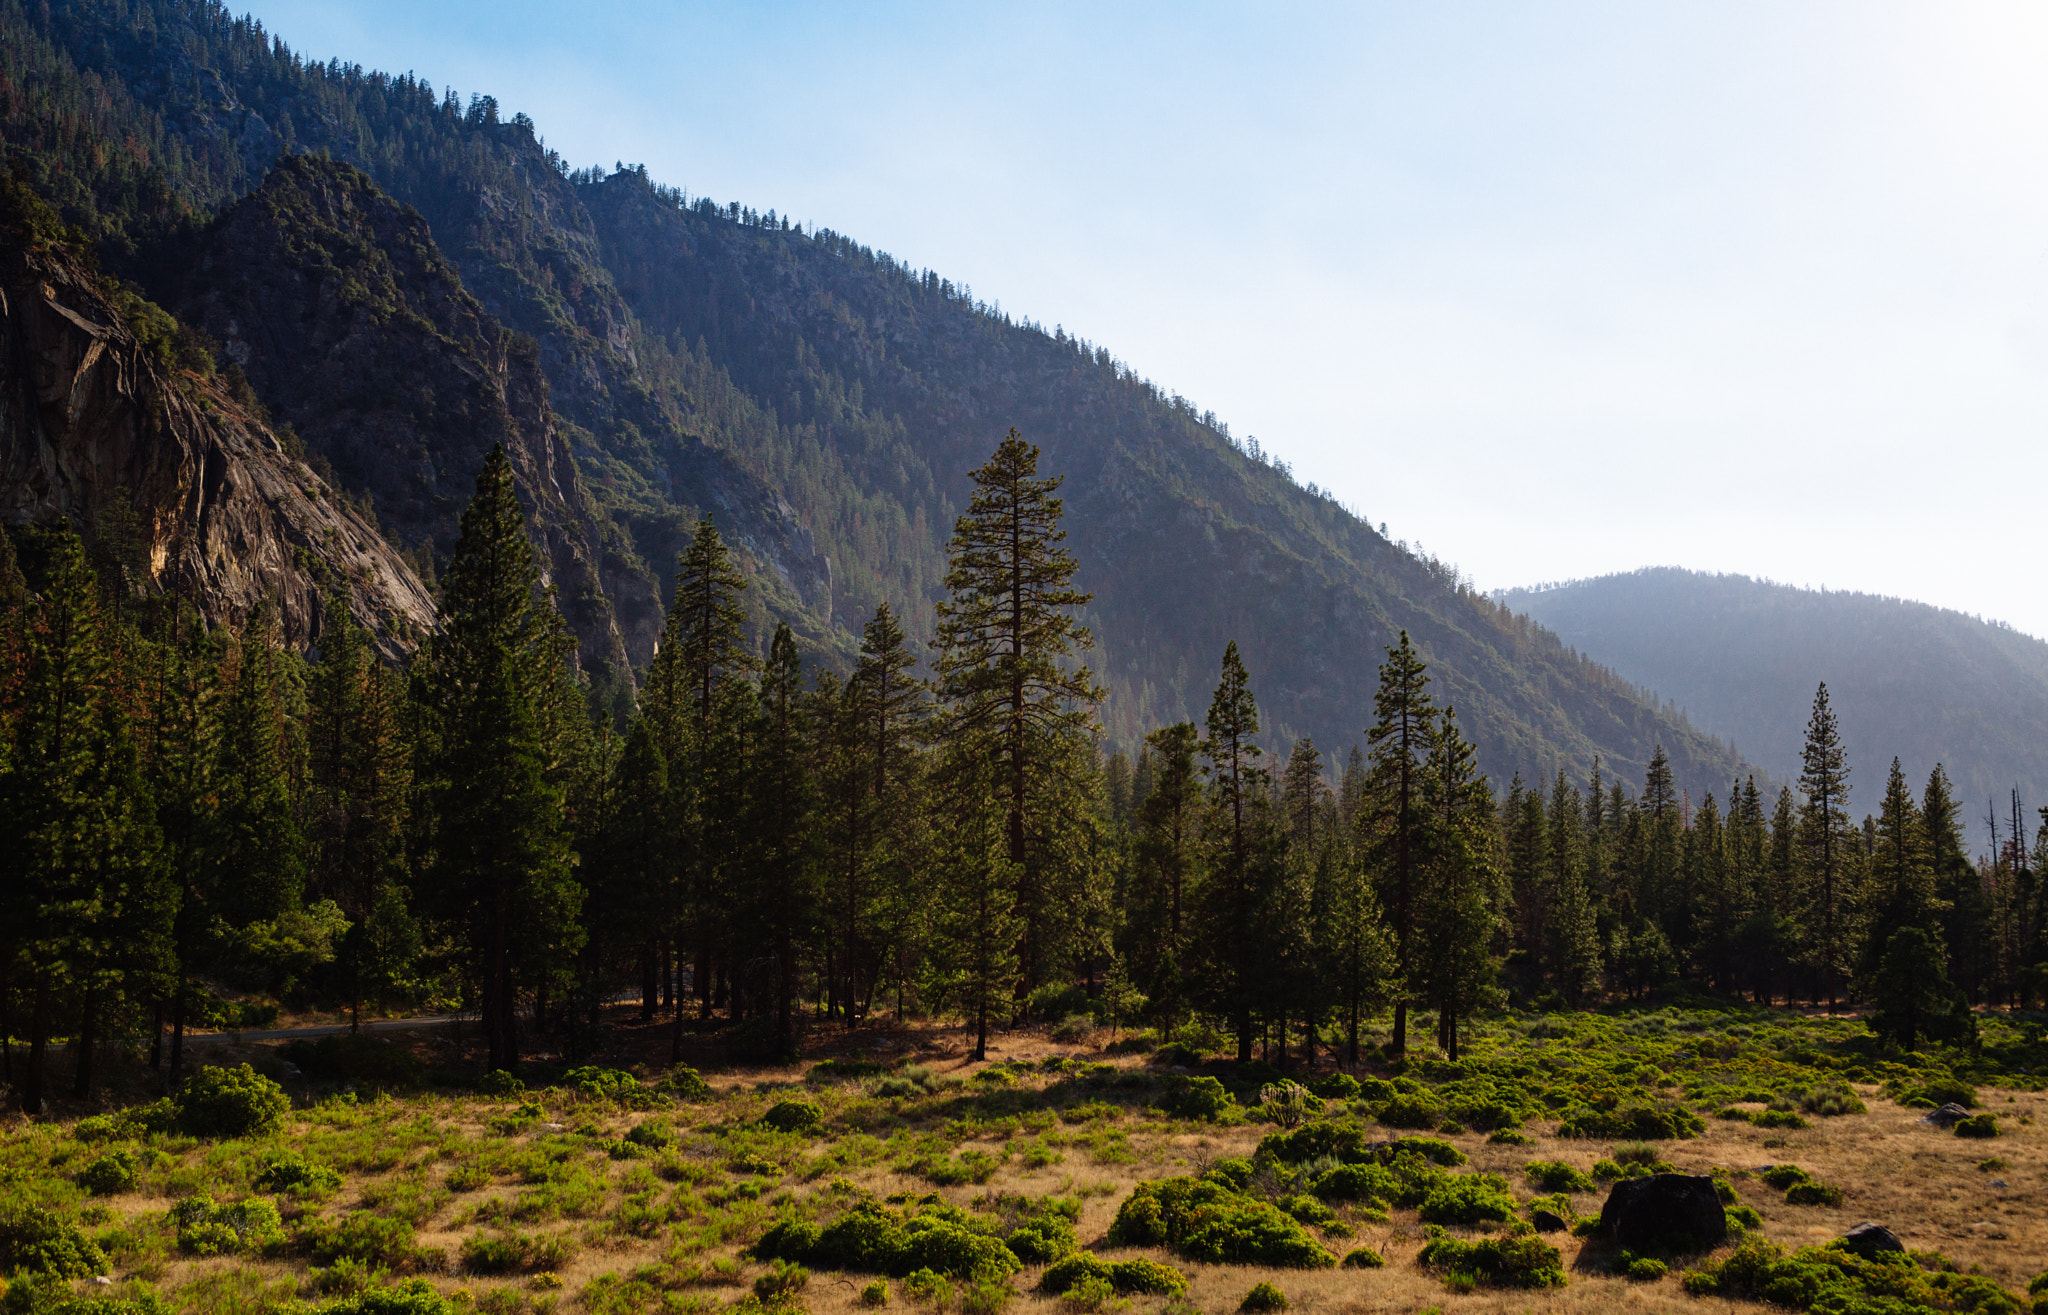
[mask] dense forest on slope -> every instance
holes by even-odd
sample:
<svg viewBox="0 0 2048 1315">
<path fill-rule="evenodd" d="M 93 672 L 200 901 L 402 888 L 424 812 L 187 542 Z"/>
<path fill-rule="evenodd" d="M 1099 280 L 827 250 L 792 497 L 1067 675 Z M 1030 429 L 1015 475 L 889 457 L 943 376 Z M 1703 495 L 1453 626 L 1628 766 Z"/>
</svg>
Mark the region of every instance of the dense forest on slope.
<svg viewBox="0 0 2048 1315">
<path fill-rule="evenodd" d="M 1402 628 L 1413 635 L 1496 775 L 1588 777 L 1594 756 L 1634 777 L 1663 743 L 1687 786 L 1724 785 L 1739 767 L 1734 751 L 1641 699 L 1630 685 L 1461 586 L 1454 571 L 1392 543 L 1333 501 L 1232 440 L 1213 416 L 1135 376 L 1098 347 L 1003 316 L 955 285 L 832 233 L 658 186 L 639 169 L 576 171 L 488 97 L 436 93 L 425 80 L 303 60 L 258 26 L 191 0 L 80 0 L 0 7 L 0 120 L 9 166 L 99 241 L 104 260 L 161 301 L 193 297 L 176 279 L 226 207 L 258 186 L 279 153 L 328 152 L 419 212 L 471 295 L 508 329 L 533 338 L 561 435 L 602 518 L 597 574 L 635 667 L 652 653 L 671 564 L 702 516 L 715 515 L 755 587 L 746 596 L 756 637 L 783 621 L 820 659 L 845 667 L 861 620 L 887 600 L 917 636 L 929 635 L 947 533 L 962 506 L 967 468 L 1012 424 L 1043 449 L 1047 468 L 1065 474 L 1073 541 L 1110 697 L 1103 719 L 1111 739 L 1130 745 L 1151 726 L 1200 712 L 1204 672 L 1231 638 L 1264 673 L 1271 742 L 1307 732 L 1330 744 L 1352 743 L 1369 720 L 1370 671 Z"/>
<path fill-rule="evenodd" d="M 2001 836 L 2009 829 L 2010 792 L 2017 787 L 2026 806 L 2048 801 L 2048 644 L 2003 625 L 1920 603 L 1853 592 L 1802 589 L 1744 577 L 1657 568 L 1501 595 L 1501 601 L 1555 632 L 1568 643 L 1685 710 L 1699 724 L 1734 739 L 1756 763 L 1789 779 L 1798 772 L 1802 712 L 1822 680 L 1828 684 L 1865 804 L 1874 798 L 1887 757 L 1896 754 L 1910 779 L 1921 780 L 1939 762 L 1953 779 L 1974 835 L 1987 841 L 1986 804 L 1999 814 Z"/>
</svg>

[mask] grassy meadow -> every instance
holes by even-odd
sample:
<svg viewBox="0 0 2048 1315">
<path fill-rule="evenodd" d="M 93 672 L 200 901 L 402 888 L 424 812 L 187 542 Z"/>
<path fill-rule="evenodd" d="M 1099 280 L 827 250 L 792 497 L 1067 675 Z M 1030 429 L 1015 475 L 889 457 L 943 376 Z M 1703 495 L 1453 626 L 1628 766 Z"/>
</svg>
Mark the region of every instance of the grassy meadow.
<svg viewBox="0 0 2048 1315">
<path fill-rule="evenodd" d="M 460 1049 L 447 1031 L 290 1045 L 196 1045 L 201 1062 L 221 1066 L 172 1100 L 147 1100 L 148 1069 L 124 1070 L 137 1092 L 128 1106 L 0 1124 L 0 1311 L 109 1315 L 132 1311 L 435 1313 L 934 1310 L 1183 1311 L 1717 1311 L 1755 1309 L 2028 1311 L 2048 1308 L 2048 1049 L 2039 1024 L 1986 1017 L 1978 1049 L 1886 1055 L 1857 1021 L 1694 1001 L 1692 1007 L 1504 1016 L 1476 1026 L 1459 1063 L 1418 1055 L 1349 1075 L 1228 1064 L 1199 1038 L 1016 1030 L 973 1063 L 957 1030 L 929 1025 L 812 1031 L 803 1063 L 780 1067 L 665 1067 L 668 1025 L 621 1018 L 606 1063 L 526 1065 L 520 1081 L 459 1085 Z M 1612 1180 L 1668 1170 L 1716 1175 L 1731 1238 L 1709 1254 L 1621 1252 L 1592 1228 Z M 1910 1254 L 1871 1262 L 1827 1245 L 1865 1219 L 1893 1229 Z M 1923 1122 L 1927 1108 L 1951 1100 L 1974 1108 L 1961 1134 Z"/>
</svg>

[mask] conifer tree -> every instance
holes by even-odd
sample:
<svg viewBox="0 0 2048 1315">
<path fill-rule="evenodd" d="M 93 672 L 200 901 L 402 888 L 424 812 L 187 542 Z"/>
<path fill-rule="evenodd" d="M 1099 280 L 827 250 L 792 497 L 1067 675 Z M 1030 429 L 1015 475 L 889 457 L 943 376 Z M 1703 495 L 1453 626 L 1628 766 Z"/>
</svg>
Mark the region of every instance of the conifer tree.
<svg viewBox="0 0 2048 1315">
<path fill-rule="evenodd" d="M 1961 813 L 1943 766 L 1938 763 L 1931 771 L 1920 801 L 1920 817 L 1933 896 L 1940 910 L 1940 940 L 1947 950 L 1951 980 L 1970 1000 L 1982 999 L 1991 973 L 1986 951 L 1989 941 L 1990 908 L 1981 873 L 1969 857 L 1962 832 Z"/>
<path fill-rule="evenodd" d="M 948 824 L 935 830 L 936 892 L 932 957 L 940 993 L 956 1000 L 975 1031 L 974 1059 L 986 1060 L 990 1020 L 1015 993 L 1020 967 L 1017 949 L 1023 929 L 1016 910 L 1017 870 L 1009 855 L 1005 797 L 997 792 L 1002 784 L 986 760 L 958 763 L 947 774 L 943 802 Z"/>
<path fill-rule="evenodd" d="M 214 898 L 221 869 L 211 860 L 218 796 L 213 779 L 218 757 L 219 650 L 212 635 L 181 610 L 175 617 L 174 634 L 158 648 L 148 778 L 155 803 L 171 903 L 169 930 L 172 974 L 165 991 L 171 1031 L 170 1073 L 174 1082 L 182 1072 L 184 1034 L 194 978 L 208 967 L 215 948 Z"/>
<path fill-rule="evenodd" d="M 1870 863 L 1870 913 L 1858 974 L 1867 981 L 1879 969 L 1894 932 L 1905 927 L 1917 927 L 1938 937 L 1939 931 L 1932 873 L 1927 862 L 1927 843 L 1919 808 L 1909 790 L 1898 758 L 1894 757 L 1876 824 L 1877 833 Z"/>
<path fill-rule="evenodd" d="M 22 1110 L 40 1114 L 46 1091 L 48 1043 L 63 1011 L 74 1019 L 81 1060 L 73 1094 L 88 1096 L 98 1013 L 119 986 L 123 931 L 133 933 L 136 908 L 158 906 L 158 834 L 108 653 L 94 575 L 78 538 L 67 530 L 54 536 L 47 585 L 26 610 L 25 650 L 14 731 L 0 792 L 0 949 L 28 996 L 29 1056 L 16 1086 Z"/>
<path fill-rule="evenodd" d="M 1201 792 L 1197 762 L 1199 738 L 1194 724 L 1185 722 L 1155 730 L 1147 737 L 1144 761 L 1151 764 L 1152 785 L 1135 812 L 1134 876 L 1124 955 L 1128 970 L 1170 1029 L 1182 1016 L 1191 999 L 1183 975 L 1192 971 L 1191 936 L 1201 898 L 1199 847 Z"/>
<path fill-rule="evenodd" d="M 749 924 L 755 940 L 771 956 L 773 1049 L 778 1058 L 795 1054 L 793 1019 L 798 956 L 812 933 L 817 912 L 815 852 L 812 828 L 813 788 L 806 751 L 809 738 L 800 661 L 793 634 L 786 625 L 778 625 L 761 678 L 758 765 L 753 782 L 750 824 L 753 842 Z"/>
<path fill-rule="evenodd" d="M 1819 974 L 1821 990 L 1832 1014 L 1836 1004 L 1840 974 L 1851 966 L 1853 891 L 1851 887 L 1854 839 L 1848 817 L 1849 769 L 1824 682 L 1818 689 L 1809 722 L 1799 784 L 1805 800 L 1800 813 L 1800 858 L 1805 878 L 1805 900 L 1809 961 Z"/>
<path fill-rule="evenodd" d="M 1093 759 L 1094 707 L 1102 696 L 1088 668 L 1069 660 L 1093 640 L 1072 612 L 1092 598 L 1071 584 L 1078 563 L 1064 545 L 1060 477 L 1038 478 L 1038 451 L 1012 429 L 985 464 L 970 473 L 975 490 L 948 546 L 947 598 L 937 606 L 938 677 L 947 708 L 945 734 L 956 751 L 995 762 L 1009 862 L 1018 872 L 1017 912 L 1024 926 L 1019 969 L 1027 989 L 1045 979 L 1070 929 L 1068 914 L 1080 906 L 1082 858 L 1076 851 L 1075 834 L 1084 824 L 1085 797 L 1077 791 Z"/>
<path fill-rule="evenodd" d="M 1207 717 L 1207 733 L 1199 749 L 1208 762 L 1209 806 L 1203 829 L 1210 845 L 1208 900 L 1210 990 L 1236 1028 L 1239 1061 L 1251 1059 L 1253 1009 L 1259 992 L 1260 955 L 1271 947 L 1261 946 L 1254 928 L 1262 921 L 1261 898 L 1264 818 L 1260 814 L 1269 774 L 1258 764 L 1262 751 L 1253 741 L 1260 728 L 1256 701 L 1234 640 L 1224 650 L 1219 681 Z"/>
<path fill-rule="evenodd" d="M 1553 784 L 1547 826 L 1550 845 L 1549 878 L 1556 895 L 1547 926 L 1549 974 L 1567 1003 L 1578 1007 L 1597 989 L 1603 968 L 1597 913 L 1588 876 L 1582 827 L 1584 807 L 1578 793 L 1560 769 Z"/>
<path fill-rule="evenodd" d="M 1438 1041 L 1453 1063 L 1460 1054 L 1460 1020 L 1498 1001 L 1494 948 L 1497 890 L 1502 883 L 1492 848 L 1493 804 L 1490 789 L 1477 770 L 1475 748 L 1460 733 L 1453 710 L 1447 707 L 1432 735 L 1425 771 L 1425 792 L 1430 816 L 1424 889 L 1418 925 L 1422 942 L 1421 985 L 1438 1015 Z"/>
<path fill-rule="evenodd" d="M 1524 789 L 1518 772 L 1511 783 L 1503 818 L 1507 841 L 1507 874 L 1512 903 L 1517 952 L 1521 958 L 1520 974 L 1533 986 L 1543 981 L 1546 974 L 1547 922 L 1554 896 L 1548 820 L 1540 792 Z"/>
<path fill-rule="evenodd" d="M 1423 893 L 1421 866 L 1429 828 L 1424 796 L 1425 767 L 1435 729 L 1436 711 L 1427 691 L 1427 672 L 1404 630 L 1381 666 L 1375 700 L 1375 725 L 1367 732 L 1371 763 L 1366 798 L 1356 822 L 1361 850 L 1378 883 L 1381 905 L 1389 915 L 1395 948 L 1393 1020 L 1388 1050 L 1397 1056 L 1406 1052 L 1409 996 L 1416 973 L 1415 942 L 1419 902 Z"/>
<path fill-rule="evenodd" d="M 515 1010 L 522 982 L 538 982 L 556 966 L 547 962 L 576 923 L 581 893 L 572 878 L 561 789 L 549 779 L 551 765 L 539 715 L 560 661 L 555 629 L 542 613 L 538 568 L 503 450 L 494 446 L 478 476 L 476 494 L 462 516 L 460 536 L 443 581 L 442 629 L 419 664 L 423 699 L 434 721 L 427 791 L 432 802 L 434 852 L 428 889 L 435 909 L 457 937 L 466 971 L 480 991 L 488 1067 L 507 1070 L 519 1060 Z"/>
<path fill-rule="evenodd" d="M 304 883 L 304 847 L 291 788 L 292 754 L 279 675 L 280 658 L 268 609 L 258 606 L 233 652 L 236 676 L 223 704 L 218 763 L 214 775 L 218 797 L 211 861 L 219 868 L 211 914 L 233 928 L 275 918 L 300 904 Z"/>
<path fill-rule="evenodd" d="M 1868 1024 L 1876 1035 L 1896 1042 L 1904 1051 L 1913 1051 L 1923 1039 L 1952 1040 L 1975 1029 L 1966 1008 L 1957 1008 L 1954 987 L 1947 981 L 1940 946 L 1923 928 L 1905 925 L 1895 930 L 1888 940 L 1872 980 L 1872 999 L 1876 1008 Z"/>
</svg>

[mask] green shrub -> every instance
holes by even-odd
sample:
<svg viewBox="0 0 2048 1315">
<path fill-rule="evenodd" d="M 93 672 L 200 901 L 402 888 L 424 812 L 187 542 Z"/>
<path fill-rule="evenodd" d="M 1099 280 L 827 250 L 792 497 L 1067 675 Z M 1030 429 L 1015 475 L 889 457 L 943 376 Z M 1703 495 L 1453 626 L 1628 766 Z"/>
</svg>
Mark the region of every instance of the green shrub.
<svg viewBox="0 0 2048 1315">
<path fill-rule="evenodd" d="M 1180 1118 L 1207 1121 L 1213 1121 L 1226 1116 L 1235 1104 L 1233 1097 L 1217 1078 L 1208 1076 L 1194 1077 L 1171 1075 L 1166 1079 L 1162 1106 L 1168 1113 Z"/>
<path fill-rule="evenodd" d="M 928 1269 L 919 1269 L 904 1277 L 904 1291 L 912 1300 L 942 1310 L 951 1305 L 953 1294 L 952 1285 L 945 1277 Z"/>
<path fill-rule="evenodd" d="M 45 1275 L 60 1280 L 83 1279 L 108 1272 L 108 1260 L 102 1249 L 76 1228 L 48 1209 L 18 1201 L 0 1203 L 0 1275 L 28 1274 Z"/>
<path fill-rule="evenodd" d="M 1653 1169 L 1669 1169 L 1663 1162 L 1661 1153 L 1658 1148 L 1646 1141 L 1637 1140 L 1618 1144 L 1612 1149 L 1611 1158 L 1617 1163 L 1624 1166 L 1639 1165 Z"/>
<path fill-rule="evenodd" d="M 752 1288 L 755 1297 L 764 1303 L 788 1303 L 808 1284 L 810 1277 L 809 1271 L 799 1264 L 779 1260 L 774 1262 L 768 1272 L 757 1277 Z"/>
<path fill-rule="evenodd" d="M 806 1081 L 815 1083 L 834 1082 L 881 1076 L 888 1072 L 889 1064 L 877 1061 L 835 1058 L 823 1061 L 813 1066 L 806 1075 Z"/>
<path fill-rule="evenodd" d="M 286 1240 L 277 1208 L 267 1200 L 255 1199 L 229 1204 L 217 1204 L 205 1194 L 180 1200 L 171 1210 L 177 1231 L 177 1245 L 184 1254 L 199 1256 L 238 1254 L 254 1256 L 280 1246 Z"/>
<path fill-rule="evenodd" d="M 1491 1145 L 1526 1146 L 1533 1144 L 1533 1138 L 1515 1128 L 1505 1128 L 1491 1134 L 1486 1141 Z"/>
<path fill-rule="evenodd" d="M 291 1193 L 302 1196 L 319 1197 L 338 1191 L 342 1184 L 342 1175 L 330 1166 L 314 1162 L 295 1151 L 286 1151 L 270 1157 L 252 1179 L 252 1184 L 260 1190 L 276 1193 Z"/>
<path fill-rule="evenodd" d="M 1303 1193 L 1282 1198 L 1276 1203 L 1282 1211 L 1302 1224 L 1313 1227 L 1329 1224 L 1336 1219 L 1335 1212 L 1314 1197 Z"/>
<path fill-rule="evenodd" d="M 1762 1217 L 1754 1208 L 1745 1205 L 1724 1206 L 1724 1216 L 1732 1230 L 1737 1227 L 1750 1230 L 1760 1229 L 1763 1225 Z"/>
<path fill-rule="evenodd" d="M 1633 1281 L 1654 1282 L 1662 1279 L 1668 1274 L 1668 1267 L 1662 1260 L 1647 1257 L 1629 1259 L 1624 1270 L 1625 1276 Z"/>
<path fill-rule="evenodd" d="M 339 1303 L 323 1307 L 320 1315 L 456 1315 L 457 1307 L 447 1298 L 434 1289 L 425 1279 L 413 1278 L 393 1286 L 368 1288 Z"/>
<path fill-rule="evenodd" d="M 625 1136 L 625 1141 L 641 1148 L 656 1151 L 666 1150 L 675 1144 L 676 1138 L 672 1132 L 656 1124 L 643 1122 L 630 1129 Z"/>
<path fill-rule="evenodd" d="M 1766 1110 L 1754 1116 L 1752 1122 L 1758 1127 L 1766 1129 L 1789 1129 L 1793 1130 L 1806 1129 L 1812 1126 L 1807 1120 L 1797 1113 L 1783 1110 Z"/>
<path fill-rule="evenodd" d="M 775 1105 L 758 1121 L 761 1125 L 780 1132 L 811 1135 L 823 1127 L 823 1113 L 817 1105 L 805 1100 L 784 1100 Z"/>
<path fill-rule="evenodd" d="M 1376 1198 L 1391 1203 L 1397 1203 L 1407 1194 L 1406 1185 L 1392 1171 L 1376 1163 L 1343 1165 L 1329 1170 L 1314 1181 L 1311 1190 L 1318 1196 L 1328 1200 L 1362 1201 Z"/>
<path fill-rule="evenodd" d="M 1000 1239 L 927 1217 L 912 1219 L 905 1230 L 901 1264 L 942 1274 L 972 1282 L 1000 1281 L 1023 1266 Z"/>
<path fill-rule="evenodd" d="M 299 1222 L 293 1245 L 309 1256 L 314 1264 L 331 1265 L 343 1259 L 395 1269 L 408 1265 L 415 1257 L 414 1228 L 403 1219 L 383 1216 L 366 1211 L 355 1211 L 335 1219 L 310 1217 Z"/>
<path fill-rule="evenodd" d="M 1107 1236 L 1111 1246 L 1168 1246 L 1185 1258 L 1205 1263 L 1259 1265 L 1278 1268 L 1317 1268 L 1335 1265 L 1335 1257 L 1309 1237 L 1296 1220 L 1270 1204 L 1240 1195 L 1216 1182 L 1181 1177 L 1139 1183 L 1120 1208 Z"/>
<path fill-rule="evenodd" d="M 1537 1160 L 1524 1165 L 1524 1172 L 1532 1182 L 1546 1192 L 1593 1192 L 1598 1186 L 1588 1176 L 1569 1165 L 1557 1161 Z"/>
<path fill-rule="evenodd" d="M 1828 1080 L 1798 1092 L 1796 1098 L 1802 1111 L 1824 1117 L 1867 1114 L 1867 1106 L 1848 1084 L 1839 1080 Z"/>
<path fill-rule="evenodd" d="M 1960 1273 L 1937 1253 L 1912 1252 L 1869 1261 L 1837 1246 L 1803 1248 L 1790 1253 L 1754 1234 L 1744 1239 L 1731 1255 L 1688 1272 L 1682 1282 L 1691 1296 L 1764 1301 L 1781 1307 L 1844 1312 L 1969 1311 L 1984 1315 L 2012 1315 L 2025 1308 L 2021 1301 L 1984 1276 Z"/>
<path fill-rule="evenodd" d="M 561 1234 L 527 1234 L 512 1229 L 489 1236 L 476 1234 L 465 1240 L 460 1251 L 460 1266 L 467 1272 L 480 1275 L 495 1275 L 559 1270 L 573 1256 L 574 1246 L 570 1238 Z"/>
<path fill-rule="evenodd" d="M 1108 1284 L 1110 1266 L 1093 1253 L 1077 1251 L 1059 1260 L 1043 1272 L 1037 1285 L 1039 1290 L 1055 1294 L 1063 1293 L 1086 1280 L 1093 1279 Z"/>
<path fill-rule="evenodd" d="M 1988 1139 L 2000 1136 L 2000 1131 L 1995 1116 L 1987 1113 L 1962 1119 L 1954 1126 L 1954 1135 L 1965 1138 Z"/>
<path fill-rule="evenodd" d="M 1558 1136 L 1598 1139 L 1637 1138 L 1657 1140 L 1696 1137 L 1704 1131 L 1704 1122 L 1693 1112 L 1681 1106 L 1635 1103 L 1610 1111 L 1580 1108 L 1570 1112 L 1560 1124 Z"/>
<path fill-rule="evenodd" d="M 1835 1207 L 1843 1203 L 1843 1194 L 1841 1189 L 1812 1181 L 1794 1183 L 1786 1192 L 1785 1199 L 1788 1204 Z"/>
<path fill-rule="evenodd" d="M 1187 1279 L 1181 1272 L 1171 1267 L 1146 1258 L 1134 1258 L 1113 1263 L 1109 1268 L 1108 1278 L 1117 1293 L 1160 1295 L 1178 1298 L 1186 1293 Z"/>
<path fill-rule="evenodd" d="M 561 1085 L 586 1097 L 607 1100 L 626 1100 L 640 1094 L 642 1089 L 638 1080 L 632 1073 L 621 1070 L 592 1066 L 570 1069 L 563 1076 Z"/>
<path fill-rule="evenodd" d="M 116 1148 L 87 1163 L 74 1177 L 78 1185 L 93 1195 L 114 1195 L 132 1190 L 138 1181 L 141 1167 L 135 1154 L 124 1148 Z"/>
<path fill-rule="evenodd" d="M 1443 1236 L 1432 1240 L 1419 1252 L 1418 1262 L 1428 1269 L 1448 1274 L 1463 1273 L 1496 1286 L 1536 1289 L 1565 1286 L 1566 1279 L 1560 1251 L 1532 1235 L 1464 1241 Z"/>
<path fill-rule="evenodd" d="M 1405 1153 L 1412 1153 L 1432 1163 L 1446 1167 L 1463 1166 L 1469 1158 L 1451 1143 L 1438 1138 L 1405 1137 L 1396 1140 L 1377 1150 L 1383 1158 L 1394 1159 Z"/>
<path fill-rule="evenodd" d="M 266 1135 L 279 1129 L 290 1110 L 290 1100 L 278 1084 L 258 1074 L 245 1063 L 235 1068 L 203 1067 L 183 1084 L 173 1098 L 180 1130 L 192 1136 L 206 1138 L 245 1138 Z"/>
<path fill-rule="evenodd" d="M 1341 1263 L 1343 1268 L 1366 1269 L 1375 1269 L 1385 1267 L 1385 1259 L 1380 1253 L 1366 1248 L 1358 1248 L 1346 1254 Z"/>
<path fill-rule="evenodd" d="M 1059 1214 L 1046 1214 L 1026 1222 L 1012 1231 L 1005 1242 L 1012 1254 L 1025 1264 L 1049 1264 L 1075 1251 L 1079 1244 L 1071 1222 Z"/>
<path fill-rule="evenodd" d="M 478 1090 L 488 1096 L 507 1096 L 525 1091 L 525 1083 L 515 1075 L 505 1069 L 494 1069 L 486 1072 L 478 1082 Z"/>
<path fill-rule="evenodd" d="M 701 1101 L 712 1095 L 709 1085 L 695 1069 L 684 1065 L 675 1065 L 655 1086 L 655 1092 L 682 1101 Z"/>
<path fill-rule="evenodd" d="M 1261 1312 L 1287 1310 L 1290 1304 L 1284 1294 L 1270 1283 L 1262 1282 L 1255 1285 L 1242 1301 L 1238 1309 L 1244 1312 Z"/>
<path fill-rule="evenodd" d="M 860 1305 L 867 1308 L 877 1308 L 887 1305 L 889 1298 L 889 1286 L 886 1280 L 877 1279 L 860 1290 L 857 1300 Z"/>
<path fill-rule="evenodd" d="M 1445 1225 L 1475 1225 L 1483 1223 L 1507 1223 L 1515 1218 L 1516 1205 L 1505 1179 L 1493 1174 L 1450 1177 L 1429 1192 L 1420 1205 L 1420 1217 L 1423 1222 Z"/>
<path fill-rule="evenodd" d="M 1364 1157 L 1367 1135 L 1363 1128 L 1318 1120 L 1286 1132 L 1270 1134 L 1261 1140 L 1256 1152 L 1256 1157 L 1294 1165 L 1325 1158 L 1356 1160 Z"/>
<path fill-rule="evenodd" d="M 1214 1162 L 1204 1175 L 1205 1179 L 1225 1185 L 1234 1191 L 1243 1191 L 1249 1184 L 1256 1172 L 1252 1161 L 1241 1157 L 1225 1157 Z"/>
<path fill-rule="evenodd" d="M 1404 1093 L 1396 1096 L 1381 1107 L 1377 1116 L 1380 1123 L 1389 1127 L 1409 1129 L 1434 1129 L 1442 1122 L 1444 1107 L 1431 1092 L 1411 1094 Z"/>
<path fill-rule="evenodd" d="M 1757 1176 L 1768 1186 L 1776 1190 L 1784 1191 L 1797 1184 L 1810 1181 L 1810 1175 L 1803 1169 L 1795 1165 L 1786 1164 L 1769 1166 L 1759 1171 Z"/>
<path fill-rule="evenodd" d="M 306 1077 L 322 1080 L 353 1083 L 371 1087 L 408 1088 L 422 1085 L 426 1079 L 425 1066 L 404 1047 L 392 1041 L 368 1034 L 341 1034 L 292 1041 L 280 1050 L 279 1057 L 297 1066 Z"/>
<path fill-rule="evenodd" d="M 819 1225 L 808 1221 L 784 1220 L 770 1227 L 752 1249 L 757 1259 L 809 1262 L 817 1251 L 823 1232 Z"/>
<path fill-rule="evenodd" d="M 1309 1090 L 1317 1096 L 1326 1099 L 1353 1099 L 1360 1095 L 1362 1088 L 1358 1080 L 1349 1074 L 1335 1073 L 1309 1083 Z"/>
</svg>

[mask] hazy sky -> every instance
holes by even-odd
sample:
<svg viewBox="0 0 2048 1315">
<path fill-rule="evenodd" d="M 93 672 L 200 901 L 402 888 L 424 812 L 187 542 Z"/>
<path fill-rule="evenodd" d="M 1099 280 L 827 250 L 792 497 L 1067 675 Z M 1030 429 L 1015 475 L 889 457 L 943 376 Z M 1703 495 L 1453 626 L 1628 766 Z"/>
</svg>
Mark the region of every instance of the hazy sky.
<svg viewBox="0 0 2048 1315">
<path fill-rule="evenodd" d="M 250 10 L 304 54 L 419 74 L 532 115 L 545 139 L 576 163 L 644 162 L 658 180 L 832 228 L 952 278 L 1010 311 L 1082 334 L 1274 450 L 1375 522 L 1457 564 L 1488 589 L 1664 563 L 1896 594 L 1993 616 L 2048 637 L 2048 49 L 2048 7 L 1956 3 L 1242 5 L 587 4 L 555 0 L 258 0 Z"/>
</svg>

